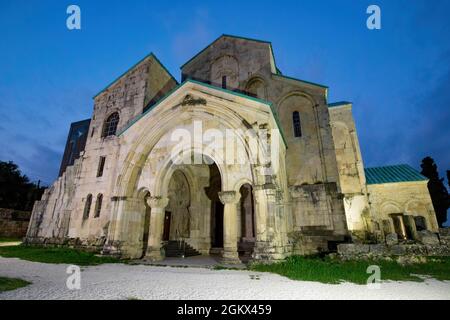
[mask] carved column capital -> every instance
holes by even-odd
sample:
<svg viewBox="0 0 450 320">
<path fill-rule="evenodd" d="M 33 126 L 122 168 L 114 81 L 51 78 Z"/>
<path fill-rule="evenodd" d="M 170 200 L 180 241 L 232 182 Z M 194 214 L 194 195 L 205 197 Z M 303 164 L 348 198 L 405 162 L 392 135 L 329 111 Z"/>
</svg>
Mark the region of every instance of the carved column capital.
<svg viewBox="0 0 450 320">
<path fill-rule="evenodd" d="M 239 192 L 233 191 L 224 191 L 218 193 L 220 200 L 224 205 L 227 204 L 237 204 L 240 199 L 240 194 L 237 193 Z"/>
<path fill-rule="evenodd" d="M 159 208 L 163 209 L 168 205 L 169 201 L 169 199 L 168 198 L 158 197 L 149 197 L 147 200 L 148 205 L 153 209 Z"/>
</svg>

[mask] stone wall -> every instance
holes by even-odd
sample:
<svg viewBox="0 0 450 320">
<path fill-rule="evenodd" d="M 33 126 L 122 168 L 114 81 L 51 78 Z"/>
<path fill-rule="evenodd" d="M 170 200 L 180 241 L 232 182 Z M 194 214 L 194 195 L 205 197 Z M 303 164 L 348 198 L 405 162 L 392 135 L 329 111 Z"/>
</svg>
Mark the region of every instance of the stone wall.
<svg viewBox="0 0 450 320">
<path fill-rule="evenodd" d="M 338 244 L 338 256 L 342 259 L 370 259 L 389 258 L 401 256 L 408 257 L 444 256 L 450 256 L 450 243 L 445 235 L 440 235 L 427 231 L 420 231 L 420 241 L 399 242 L 396 235 L 395 237 L 391 237 L 392 234 L 387 237 L 386 243 L 372 244 Z"/>
<path fill-rule="evenodd" d="M 114 204 L 112 200 L 114 184 L 117 178 L 117 171 L 121 161 L 117 161 L 120 151 L 119 137 L 115 136 L 103 137 L 102 132 L 105 121 L 112 113 L 118 112 L 120 117 L 118 131 L 122 130 L 137 116 L 158 99 L 177 85 L 176 81 L 164 68 L 155 56 L 151 54 L 121 76 L 94 98 L 94 108 L 85 149 L 73 165 L 46 190 L 41 200 L 36 202 L 33 211 L 31 227 L 28 232 L 29 242 L 46 243 L 51 239 L 58 242 L 79 238 L 83 241 L 95 242 L 106 236 Z M 100 157 L 106 158 L 102 177 L 97 175 Z M 93 196 L 88 217 L 83 216 L 88 196 Z M 99 215 L 95 215 L 95 210 L 100 194 L 103 199 Z"/>
<path fill-rule="evenodd" d="M 34 237 L 29 237 L 29 236 L 25 239 L 24 244 L 32 246 L 57 247 L 67 247 L 76 249 L 80 249 L 91 252 L 100 253 L 101 252 L 106 241 L 106 237 L 101 237 L 93 239 L 67 238 L 56 238 Z"/>
<path fill-rule="evenodd" d="M 426 222 L 426 229 L 436 233 L 439 231 L 435 213 L 427 186 L 427 181 L 415 181 L 413 182 L 405 182 L 378 184 L 374 184 L 368 185 L 369 198 L 371 210 L 371 214 L 374 220 L 377 221 L 384 234 L 395 232 L 394 224 L 392 219 L 392 215 L 401 214 L 412 221 L 413 229 L 416 229 L 413 223 L 414 217 L 423 217 Z"/>
<path fill-rule="evenodd" d="M 20 238 L 25 237 L 30 219 L 31 214 L 30 212 L 14 210 L 15 209 L 8 209 L 0 208 L 0 237 L 5 237 Z"/>
<path fill-rule="evenodd" d="M 329 108 L 330 120 L 335 148 L 339 179 L 339 185 L 343 194 L 343 199 L 348 227 L 353 235 L 367 229 L 367 221 L 364 221 L 364 216 L 368 215 L 370 209 L 367 197 L 367 193 L 366 182 L 363 163 L 357 134 L 352 112 L 352 105 L 349 103 L 344 103 Z"/>
</svg>

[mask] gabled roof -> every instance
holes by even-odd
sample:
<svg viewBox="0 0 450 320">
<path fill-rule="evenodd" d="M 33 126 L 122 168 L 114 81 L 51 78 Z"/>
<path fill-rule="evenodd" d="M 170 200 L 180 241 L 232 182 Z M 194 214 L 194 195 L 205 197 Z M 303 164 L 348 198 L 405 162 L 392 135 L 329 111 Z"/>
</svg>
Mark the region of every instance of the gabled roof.
<svg viewBox="0 0 450 320">
<path fill-rule="evenodd" d="M 226 37 L 231 38 L 250 41 L 268 44 L 270 49 L 271 55 L 275 65 L 275 70 L 279 70 L 276 66 L 275 59 L 273 51 L 272 43 L 268 41 L 250 38 L 232 35 L 224 34 L 220 36 L 202 50 L 199 52 L 180 67 L 180 69 L 182 69 L 188 64 L 204 52 L 211 46 L 221 39 Z"/>
<path fill-rule="evenodd" d="M 110 83 L 103 89 L 92 98 L 94 99 L 98 96 L 105 91 L 119 80 L 136 67 L 144 61 L 151 57 L 153 57 L 156 62 L 161 66 L 174 81 L 178 84 L 178 82 L 173 76 L 167 69 L 160 61 L 153 52 L 151 52 L 132 66 Z"/>
<path fill-rule="evenodd" d="M 427 181 L 428 179 L 410 166 L 405 164 L 399 164 L 401 165 L 396 165 L 379 167 L 365 168 L 365 172 L 367 184 L 378 184 L 391 183 L 406 182 L 423 181 Z"/>
<path fill-rule="evenodd" d="M 283 141 L 286 147 L 288 147 L 286 141 L 284 132 L 280 122 L 278 114 L 272 103 L 258 98 L 249 96 L 244 94 L 208 84 L 190 79 L 186 79 L 183 83 L 179 84 L 170 91 L 162 98 L 155 104 L 150 107 L 143 113 L 139 115 L 117 133 L 118 136 L 122 135 L 126 131 L 147 114 L 157 107 L 159 105 L 186 84 L 188 83 L 192 83 L 219 91 L 225 92 L 232 95 L 247 99 L 261 103 L 269 106 L 279 130 Z"/>
</svg>

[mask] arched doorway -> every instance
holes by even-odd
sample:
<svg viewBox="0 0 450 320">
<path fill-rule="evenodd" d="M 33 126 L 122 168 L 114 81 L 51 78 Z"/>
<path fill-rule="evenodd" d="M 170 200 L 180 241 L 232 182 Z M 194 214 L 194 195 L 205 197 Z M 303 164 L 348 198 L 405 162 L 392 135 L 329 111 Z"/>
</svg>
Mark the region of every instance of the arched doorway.
<svg viewBox="0 0 450 320">
<path fill-rule="evenodd" d="M 180 241 L 190 237 L 190 221 L 191 187 L 189 184 L 185 174 L 180 170 L 176 170 L 173 174 L 169 183 L 168 194 L 169 203 L 166 208 L 164 224 L 163 241 Z"/>
<path fill-rule="evenodd" d="M 222 183 L 219 169 L 218 169 L 217 165 L 213 164 L 209 166 L 209 184 L 205 191 L 207 195 L 211 202 L 210 206 L 211 214 L 210 224 L 211 236 L 211 254 L 220 253 L 223 248 L 223 229 L 224 227 L 223 222 L 224 206 L 219 197 L 219 193 L 221 190 Z"/>
<path fill-rule="evenodd" d="M 143 197 L 145 208 L 144 224 L 143 233 L 143 237 L 142 244 L 143 242 L 142 254 L 141 258 L 145 256 L 148 246 L 149 235 L 150 229 L 150 221 L 151 209 L 147 202 L 150 196 L 150 192 L 146 191 L 145 193 L 144 191 Z"/>
<path fill-rule="evenodd" d="M 163 249 L 163 256 L 170 257 L 185 257 L 202 254 L 219 254 L 223 252 L 224 246 L 224 210 L 225 206 L 219 196 L 222 189 L 222 182 L 221 173 L 215 162 L 208 158 L 203 164 L 190 164 L 172 165 L 167 174 L 160 176 L 163 182 L 161 191 L 164 197 L 154 197 L 167 200 L 167 205 L 160 209 L 158 224 L 161 228 L 160 239 L 150 239 L 150 242 L 161 242 Z"/>
<path fill-rule="evenodd" d="M 240 201 L 239 205 L 241 226 L 239 242 L 239 256 L 242 261 L 246 261 L 250 260 L 254 249 L 255 243 L 255 225 L 254 204 L 253 189 L 250 184 L 246 183 L 247 184 L 242 185 L 239 191 L 240 193 Z"/>
</svg>

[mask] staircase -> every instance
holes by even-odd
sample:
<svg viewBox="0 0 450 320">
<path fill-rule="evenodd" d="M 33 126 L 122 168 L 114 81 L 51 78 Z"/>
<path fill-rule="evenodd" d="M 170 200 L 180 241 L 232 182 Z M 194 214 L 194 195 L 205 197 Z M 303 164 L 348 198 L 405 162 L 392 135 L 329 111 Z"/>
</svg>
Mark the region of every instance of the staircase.
<svg viewBox="0 0 450 320">
<path fill-rule="evenodd" d="M 201 255 L 199 252 L 184 241 L 168 241 L 168 243 L 164 246 L 165 252 L 165 256 L 168 257 L 189 257 L 194 256 Z"/>
</svg>

